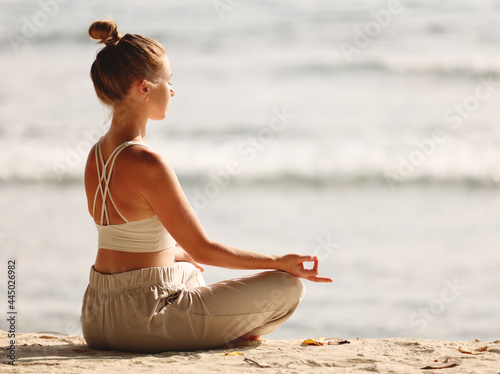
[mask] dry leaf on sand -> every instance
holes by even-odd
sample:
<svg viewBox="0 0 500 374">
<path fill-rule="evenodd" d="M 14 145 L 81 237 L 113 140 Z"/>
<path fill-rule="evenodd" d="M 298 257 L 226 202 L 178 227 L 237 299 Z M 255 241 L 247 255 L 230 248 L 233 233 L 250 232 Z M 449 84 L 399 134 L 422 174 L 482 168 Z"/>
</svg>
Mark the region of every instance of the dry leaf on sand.
<svg viewBox="0 0 500 374">
<path fill-rule="evenodd" d="M 337 345 L 350 344 L 350 341 L 345 340 L 340 338 L 328 338 L 322 343 L 330 345 Z"/>
<path fill-rule="evenodd" d="M 427 366 L 422 368 L 423 369 L 438 369 L 451 368 L 460 365 L 463 361 L 458 359 L 453 359 L 449 357 L 442 362 L 443 363 L 438 363 Z"/>
<path fill-rule="evenodd" d="M 300 344 L 303 345 L 320 346 L 324 345 L 325 337 L 320 337 L 322 338 L 308 339 L 305 340 Z"/>
<path fill-rule="evenodd" d="M 465 350 L 461 345 L 458 349 L 458 351 L 465 354 L 476 355 L 482 354 L 482 352 L 484 352 L 488 350 L 488 347 L 486 346 L 478 348 L 473 351 L 469 351 Z"/>
<path fill-rule="evenodd" d="M 339 338 L 331 338 L 321 337 L 319 338 L 312 338 L 304 340 L 301 344 L 302 345 L 318 346 L 327 345 L 335 345 L 350 344 L 350 342 L 346 340 Z"/>
<path fill-rule="evenodd" d="M 236 351 L 229 352 L 225 351 L 223 352 L 221 352 L 220 355 L 227 356 L 243 356 L 244 354 L 240 352 Z"/>
</svg>

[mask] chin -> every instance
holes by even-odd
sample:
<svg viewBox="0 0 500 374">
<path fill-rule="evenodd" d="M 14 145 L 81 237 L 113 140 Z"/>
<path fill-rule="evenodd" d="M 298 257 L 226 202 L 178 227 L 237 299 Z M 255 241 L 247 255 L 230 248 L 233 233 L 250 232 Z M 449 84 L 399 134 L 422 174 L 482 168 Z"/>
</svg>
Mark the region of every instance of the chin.
<svg viewBox="0 0 500 374">
<path fill-rule="evenodd" d="M 157 115 L 158 116 L 150 117 L 151 120 L 155 120 L 157 121 L 165 119 L 166 115 L 166 111 L 165 113 Z"/>
</svg>

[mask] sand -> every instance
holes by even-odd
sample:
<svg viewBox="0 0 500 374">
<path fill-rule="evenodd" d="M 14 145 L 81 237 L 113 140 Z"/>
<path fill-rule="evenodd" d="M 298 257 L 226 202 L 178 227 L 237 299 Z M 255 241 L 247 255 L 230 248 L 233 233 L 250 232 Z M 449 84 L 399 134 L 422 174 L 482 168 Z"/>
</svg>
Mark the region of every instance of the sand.
<svg viewBox="0 0 500 374">
<path fill-rule="evenodd" d="M 220 373 L 350 373 L 369 372 L 392 373 L 422 373 L 431 372 L 454 373 L 500 373 L 500 341 L 491 342 L 467 341 L 460 342 L 401 338 L 373 339 L 354 339 L 348 344 L 337 345 L 307 346 L 300 345 L 303 339 L 281 340 L 266 340 L 257 344 L 249 343 L 238 347 L 186 352 L 167 352 L 155 354 L 142 354 L 112 351 L 102 351 L 90 349 L 81 336 L 62 336 L 46 333 L 25 333 L 16 335 L 16 366 L 9 365 L 8 351 L 9 341 L 6 332 L 0 331 L 0 373 L 201 373 Z M 426 370 L 422 367 L 438 365 L 447 359 L 458 366 L 449 368 Z M 224 352 L 241 352 L 244 355 L 226 356 Z M 474 354 L 460 353 L 459 348 Z"/>
</svg>

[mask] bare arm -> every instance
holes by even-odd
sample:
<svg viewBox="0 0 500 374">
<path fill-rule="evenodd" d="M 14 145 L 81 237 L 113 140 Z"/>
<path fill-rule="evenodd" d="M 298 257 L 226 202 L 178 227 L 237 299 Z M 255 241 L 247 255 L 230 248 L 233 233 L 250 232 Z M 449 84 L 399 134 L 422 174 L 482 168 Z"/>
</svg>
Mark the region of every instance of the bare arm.
<svg viewBox="0 0 500 374">
<path fill-rule="evenodd" d="M 209 238 L 183 192 L 173 169 L 159 155 L 151 153 L 146 160 L 141 177 L 141 189 L 144 196 L 163 224 L 180 246 L 195 262 L 210 265 L 234 269 L 273 269 L 286 271 L 302 278 L 317 282 L 331 282 L 331 279 L 318 276 L 318 261 L 315 256 L 290 254 L 283 256 L 272 256 L 244 250 L 213 241 Z M 314 262 L 313 269 L 305 269 L 304 262 Z M 179 249 L 176 258 L 185 256 Z"/>
</svg>

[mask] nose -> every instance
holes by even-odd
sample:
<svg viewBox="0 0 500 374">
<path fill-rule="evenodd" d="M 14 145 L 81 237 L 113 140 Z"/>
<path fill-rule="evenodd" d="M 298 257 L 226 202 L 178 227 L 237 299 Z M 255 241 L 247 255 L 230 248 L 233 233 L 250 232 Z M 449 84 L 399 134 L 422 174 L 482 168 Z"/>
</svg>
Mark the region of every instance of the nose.
<svg viewBox="0 0 500 374">
<path fill-rule="evenodd" d="M 170 88 L 170 95 L 171 97 L 175 96 L 175 92 L 174 89 Z"/>
</svg>

